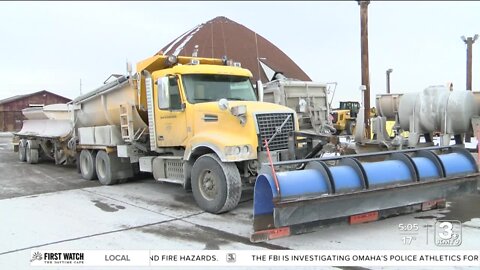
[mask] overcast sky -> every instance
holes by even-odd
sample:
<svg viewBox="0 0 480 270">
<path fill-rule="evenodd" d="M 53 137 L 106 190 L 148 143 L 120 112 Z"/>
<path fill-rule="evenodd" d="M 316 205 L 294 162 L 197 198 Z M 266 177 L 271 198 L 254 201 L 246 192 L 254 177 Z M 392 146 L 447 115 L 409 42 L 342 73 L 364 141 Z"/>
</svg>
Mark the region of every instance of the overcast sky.
<svg viewBox="0 0 480 270">
<path fill-rule="evenodd" d="M 334 104 L 341 99 L 360 99 L 359 87 L 361 80 L 359 7 L 355 1 L 331 2 L 203 2 L 91 2 L 0 2 L 0 99 L 45 89 L 70 98 L 79 96 L 81 78 L 83 94 L 99 86 L 112 73 L 125 73 L 127 59 L 133 63 L 151 56 L 175 38 L 197 25 L 219 16 L 225 16 L 245 26 L 263 36 L 287 54 L 316 82 L 338 82 Z M 458 2 L 428 1 L 424 2 L 374 1 L 369 5 L 369 42 L 371 93 L 373 102 L 375 94 L 384 93 L 386 88 L 385 71 L 389 68 L 393 69 L 391 76 L 392 93 L 419 91 L 429 86 L 453 82 L 455 90 L 465 90 L 466 78 L 466 46 L 459 36 L 480 34 L 480 2 Z M 480 39 L 473 47 L 473 90 L 480 90 Z"/>
</svg>

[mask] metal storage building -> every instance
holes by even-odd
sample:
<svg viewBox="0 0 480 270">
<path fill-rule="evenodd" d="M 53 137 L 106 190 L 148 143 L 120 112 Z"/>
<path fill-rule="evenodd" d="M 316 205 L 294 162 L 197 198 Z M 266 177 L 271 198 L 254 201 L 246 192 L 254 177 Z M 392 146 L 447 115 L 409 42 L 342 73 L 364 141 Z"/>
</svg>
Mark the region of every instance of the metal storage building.
<svg viewBox="0 0 480 270">
<path fill-rule="evenodd" d="M 242 25 L 225 17 L 220 16 L 201 24 L 186 32 L 161 49 L 158 53 L 167 55 L 171 54 L 176 55 L 191 56 L 197 44 L 198 46 L 198 56 L 220 58 L 227 56 L 228 58 L 241 63 L 242 67 L 249 69 L 254 76 L 253 80 L 256 81 L 260 78 L 264 82 L 270 81 L 273 76 L 274 72 L 281 72 L 287 77 L 300 80 L 311 81 L 310 77 L 288 56 L 276 46 L 262 36 Z"/>
</svg>

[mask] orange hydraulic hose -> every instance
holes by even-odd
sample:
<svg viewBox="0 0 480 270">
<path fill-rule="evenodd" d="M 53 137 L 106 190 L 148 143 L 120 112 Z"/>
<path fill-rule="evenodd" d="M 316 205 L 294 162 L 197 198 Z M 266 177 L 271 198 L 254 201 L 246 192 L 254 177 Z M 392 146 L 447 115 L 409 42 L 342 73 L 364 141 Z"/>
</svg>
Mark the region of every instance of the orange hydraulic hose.
<svg viewBox="0 0 480 270">
<path fill-rule="evenodd" d="M 267 154 L 271 168 L 273 177 L 277 192 L 279 198 L 281 196 L 279 183 L 277 178 L 273 163 L 270 152 L 267 140 L 265 138 L 265 145 L 267 152 Z"/>
</svg>

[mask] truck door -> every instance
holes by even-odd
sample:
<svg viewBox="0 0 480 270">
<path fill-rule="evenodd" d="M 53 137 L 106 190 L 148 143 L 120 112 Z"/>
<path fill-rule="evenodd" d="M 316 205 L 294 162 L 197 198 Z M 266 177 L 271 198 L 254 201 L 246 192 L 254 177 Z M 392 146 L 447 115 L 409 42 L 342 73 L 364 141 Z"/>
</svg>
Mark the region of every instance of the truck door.
<svg viewBox="0 0 480 270">
<path fill-rule="evenodd" d="M 176 76 L 171 76 L 167 78 L 160 78 L 157 82 L 157 88 L 156 95 L 157 105 L 155 109 L 156 133 L 157 143 L 158 147 L 179 146 L 185 145 L 187 137 L 185 104 L 184 99 L 179 88 L 178 79 Z M 163 85 L 163 91 L 162 88 L 162 83 Z"/>
</svg>

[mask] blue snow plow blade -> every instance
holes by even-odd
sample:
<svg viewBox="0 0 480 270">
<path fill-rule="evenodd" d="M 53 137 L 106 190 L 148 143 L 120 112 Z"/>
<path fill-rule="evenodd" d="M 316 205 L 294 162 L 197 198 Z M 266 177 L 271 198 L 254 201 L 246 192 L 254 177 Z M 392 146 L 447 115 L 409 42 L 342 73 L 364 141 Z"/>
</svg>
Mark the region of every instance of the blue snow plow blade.
<svg viewBox="0 0 480 270">
<path fill-rule="evenodd" d="M 358 215 L 364 213 L 417 205 L 428 202 L 442 200 L 450 196 L 474 192 L 479 178 L 478 167 L 472 155 L 464 148 L 451 147 L 434 147 L 353 155 L 316 159 L 279 162 L 272 164 L 276 167 L 286 166 L 291 168 L 303 164 L 304 169 L 279 172 L 272 172 L 270 164 L 264 164 L 263 171 L 257 178 L 254 190 L 254 232 L 251 241 L 262 240 L 263 234 L 269 235 L 273 232 L 282 235 L 291 233 L 280 228 Z M 372 162 L 359 162 L 359 158 L 383 156 L 388 156 L 387 160 Z M 328 166 L 326 161 L 338 160 L 335 166 Z"/>
</svg>

